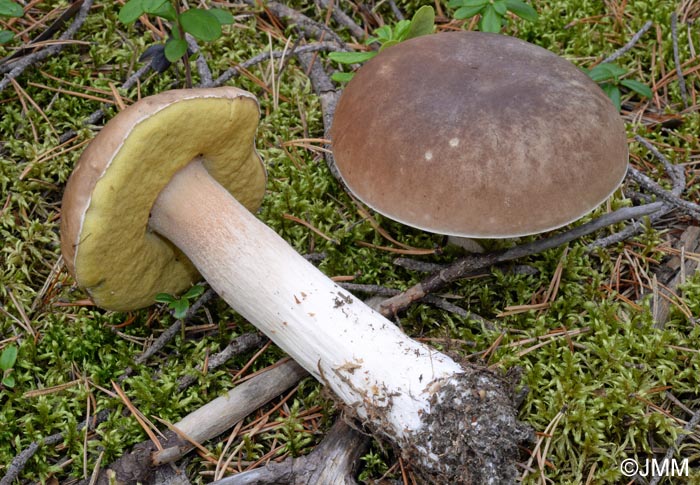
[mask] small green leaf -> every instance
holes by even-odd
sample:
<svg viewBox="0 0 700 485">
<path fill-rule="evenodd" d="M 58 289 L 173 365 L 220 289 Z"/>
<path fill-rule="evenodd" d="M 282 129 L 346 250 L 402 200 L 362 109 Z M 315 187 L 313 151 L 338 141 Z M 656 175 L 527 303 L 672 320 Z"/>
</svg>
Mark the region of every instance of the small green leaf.
<svg viewBox="0 0 700 485">
<path fill-rule="evenodd" d="M 17 356 L 18 350 L 16 346 L 10 344 L 0 355 L 0 370 L 6 371 L 10 369 L 14 366 Z"/>
<path fill-rule="evenodd" d="M 153 15 L 163 18 L 172 22 L 175 22 L 177 18 L 177 13 L 175 9 L 169 1 L 164 3 L 160 8 L 152 12 Z"/>
<path fill-rule="evenodd" d="M 169 304 L 169 307 L 173 309 L 173 316 L 177 319 L 183 319 L 186 315 L 187 311 L 189 308 L 189 302 L 184 299 L 176 300 Z"/>
<path fill-rule="evenodd" d="M 512 12 L 519 17 L 525 20 L 533 22 L 538 19 L 538 15 L 535 9 L 531 5 L 527 4 L 520 0 L 505 0 L 506 5 L 508 10 Z"/>
<path fill-rule="evenodd" d="M 405 19 L 400 21 L 394 26 L 393 31 L 390 35 L 389 39 L 385 40 L 404 40 L 411 26 L 411 21 Z"/>
<path fill-rule="evenodd" d="M 368 44 L 374 41 L 382 42 L 382 43 L 386 41 L 391 40 L 393 35 L 391 27 L 388 25 L 384 25 L 374 30 L 373 34 L 377 36 L 367 40 Z M 410 22 L 406 21 L 407 27 Z"/>
<path fill-rule="evenodd" d="M 336 82 L 348 82 L 354 77 L 354 73 L 352 72 L 343 72 L 337 71 L 332 74 L 331 79 Z"/>
<path fill-rule="evenodd" d="M 4 30 L 0 30 L 0 44 L 6 43 L 10 41 L 14 38 L 14 34 L 10 31 Z"/>
<path fill-rule="evenodd" d="M 15 381 L 13 376 L 9 375 L 5 377 L 4 377 L 2 381 L 2 384 L 6 387 L 11 388 L 15 386 Z"/>
<path fill-rule="evenodd" d="M 226 25 L 234 23 L 234 17 L 229 11 L 218 8 L 212 8 L 208 10 L 211 14 L 215 16 L 221 25 Z"/>
<path fill-rule="evenodd" d="M 497 12 L 493 6 L 489 4 L 484 10 L 480 23 L 480 29 L 482 32 L 499 33 L 501 29 L 502 25 L 502 18 Z"/>
<path fill-rule="evenodd" d="M 453 6 L 458 7 L 477 7 L 475 6 L 483 7 L 490 3 L 490 1 L 488 0 L 460 0 L 458 4 Z"/>
<path fill-rule="evenodd" d="M 652 90 L 646 85 L 638 81 L 629 79 L 625 79 L 620 81 L 620 85 L 624 86 L 643 97 L 648 98 L 652 98 L 653 94 Z"/>
<path fill-rule="evenodd" d="M 608 63 L 604 63 L 596 66 L 589 71 L 588 72 L 589 77 L 596 82 L 601 82 L 615 79 L 616 80 L 627 72 L 626 70 L 615 64 Z"/>
<path fill-rule="evenodd" d="M 502 17 L 506 15 L 507 11 L 507 6 L 505 0 L 495 0 L 492 4 L 493 7 L 497 14 Z"/>
<path fill-rule="evenodd" d="M 145 13 L 154 14 L 162 8 L 166 3 L 171 3 L 167 0 L 141 0 L 142 8 Z"/>
<path fill-rule="evenodd" d="M 410 23 L 410 27 L 404 37 L 400 38 L 400 40 L 409 39 L 425 35 L 431 34 L 434 29 L 435 13 L 432 6 L 426 5 L 416 11 Z"/>
<path fill-rule="evenodd" d="M 119 11 L 118 17 L 121 22 L 125 24 L 129 24 L 136 21 L 140 16 L 146 13 L 143 7 L 143 0 L 129 0 Z"/>
<path fill-rule="evenodd" d="M 179 39 L 171 38 L 166 43 L 164 52 L 167 59 L 171 62 L 175 62 L 182 58 L 185 54 L 188 48 L 187 43 L 184 39 Z"/>
<path fill-rule="evenodd" d="M 377 52 L 371 51 L 366 52 L 332 52 L 327 56 L 334 61 L 343 64 L 352 64 L 361 63 L 366 61 L 372 58 L 377 55 Z"/>
<path fill-rule="evenodd" d="M 220 23 L 217 17 L 213 14 L 206 10 L 194 8 L 183 12 L 180 16 L 180 22 L 184 30 L 199 40 L 207 42 L 215 40 L 220 37 L 222 32 Z"/>
<path fill-rule="evenodd" d="M 183 294 L 181 298 L 187 299 L 191 299 L 196 298 L 203 294 L 204 290 L 204 287 L 200 285 L 194 285 L 184 294 Z"/>
<path fill-rule="evenodd" d="M 0 0 L 0 16 L 9 17 L 22 17 L 24 14 L 24 10 L 22 6 L 16 3 L 9 0 Z"/>
<path fill-rule="evenodd" d="M 155 297 L 155 301 L 161 303 L 171 303 L 176 300 L 176 298 L 169 294 L 165 293 L 158 293 Z"/>
<path fill-rule="evenodd" d="M 450 0 L 447 2 L 447 6 L 451 8 L 457 8 L 463 6 L 463 4 L 464 0 Z"/>
<path fill-rule="evenodd" d="M 586 71 L 586 73 L 593 81 L 598 83 L 612 79 L 611 73 L 607 69 L 600 67 L 603 65 L 598 65 L 591 69 Z"/>
<path fill-rule="evenodd" d="M 397 39 L 393 39 L 386 42 L 380 47 L 379 52 L 380 52 L 401 42 Z"/>
<path fill-rule="evenodd" d="M 460 8 L 455 11 L 453 17 L 458 20 L 461 20 L 473 17 L 481 12 L 485 8 L 485 4 L 483 5 L 464 7 Z"/>
<path fill-rule="evenodd" d="M 618 87 L 613 84 L 605 83 L 600 86 L 606 94 L 611 100 L 619 112 L 621 109 L 621 93 Z"/>
</svg>

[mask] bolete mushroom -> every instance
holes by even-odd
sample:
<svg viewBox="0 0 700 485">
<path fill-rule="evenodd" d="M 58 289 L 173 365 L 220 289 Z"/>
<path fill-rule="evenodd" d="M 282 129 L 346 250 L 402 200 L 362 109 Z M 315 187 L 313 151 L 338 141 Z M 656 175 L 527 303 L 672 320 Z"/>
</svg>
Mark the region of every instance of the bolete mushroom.
<svg viewBox="0 0 700 485">
<path fill-rule="evenodd" d="M 516 38 L 495 34 L 459 31 L 413 38 L 385 50 L 360 68 L 339 99 L 331 131 L 333 153 L 339 173 L 350 190 L 368 206 L 394 220 L 434 233 L 477 238 L 506 238 L 538 233 L 564 226 L 592 210 L 614 192 L 626 174 L 628 151 L 624 123 L 609 98 L 587 75 L 566 60 L 546 50 Z"/>
<path fill-rule="evenodd" d="M 336 285 L 247 210 L 259 204 L 266 176 L 253 146 L 259 108 L 253 96 L 234 88 L 171 91 L 141 100 L 115 116 L 92 141 L 69 180 L 64 198 L 61 229 L 63 254 L 69 269 L 98 305 L 120 311 L 149 305 L 157 292 L 174 292 L 197 280 L 199 272 L 225 301 L 263 332 L 322 383 L 327 384 L 347 408 L 381 436 L 391 439 L 424 477 L 435 483 L 513 483 L 519 442 L 528 437 L 530 430 L 516 421 L 508 382 L 487 370 L 464 368 L 446 355 L 407 337 L 393 324 Z"/>
</svg>

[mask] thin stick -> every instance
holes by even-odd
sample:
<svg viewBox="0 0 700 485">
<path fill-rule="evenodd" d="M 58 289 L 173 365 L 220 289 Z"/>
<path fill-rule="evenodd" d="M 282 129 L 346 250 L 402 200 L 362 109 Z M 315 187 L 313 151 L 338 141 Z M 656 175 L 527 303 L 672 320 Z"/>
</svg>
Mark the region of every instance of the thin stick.
<svg viewBox="0 0 700 485">
<path fill-rule="evenodd" d="M 281 58 L 285 54 L 282 50 L 262 53 L 242 63 L 227 70 L 209 84 L 201 83 L 200 87 L 211 87 L 220 86 L 232 78 L 240 75 L 245 70 L 259 63 L 270 60 L 270 58 Z M 340 49 L 336 43 L 330 42 L 319 42 L 297 47 L 286 55 L 292 54 L 297 55 L 304 53 L 322 51 L 336 51 Z"/>
<path fill-rule="evenodd" d="M 630 166 L 628 170 L 628 175 L 640 185 L 644 189 L 652 193 L 664 201 L 681 210 L 700 222 L 700 205 L 684 200 L 665 189 L 644 174 Z"/>
<path fill-rule="evenodd" d="M 140 78 L 151 70 L 151 64 L 147 63 L 128 77 L 121 86 L 121 89 L 128 90 L 132 88 L 140 79 Z M 99 122 L 105 115 L 103 108 L 102 108 L 95 111 L 83 121 L 83 125 L 93 125 Z M 62 134 L 59 138 L 59 143 L 63 143 L 77 135 L 75 130 L 70 129 Z"/>
<path fill-rule="evenodd" d="M 79 97 L 90 100 L 100 102 L 106 104 L 116 104 L 115 100 L 103 98 L 97 96 L 66 89 L 60 88 L 56 88 L 42 84 L 33 82 L 26 83 L 31 86 L 66 95 Z"/>
<path fill-rule="evenodd" d="M 268 12 L 278 17 L 290 19 L 290 23 L 294 23 L 306 33 L 315 38 L 319 39 L 323 36 L 327 36 L 338 46 L 343 46 L 344 42 L 337 33 L 324 24 L 315 21 L 290 7 L 275 1 L 266 1 L 263 8 Z M 244 0 L 245 3 L 253 7 L 258 7 L 258 0 Z"/>
<path fill-rule="evenodd" d="M 412 303 L 423 298 L 429 293 L 434 292 L 476 270 L 492 266 L 492 265 L 540 253 L 546 250 L 554 248 L 594 232 L 604 227 L 630 219 L 635 219 L 655 213 L 665 206 L 661 201 L 640 206 L 623 208 L 607 214 L 582 225 L 547 238 L 523 244 L 501 251 L 490 253 L 469 255 L 459 259 L 442 270 L 426 278 L 406 291 L 387 300 L 381 305 L 381 313 L 386 316 L 390 316 L 404 309 Z"/>
<path fill-rule="evenodd" d="M 680 61 L 678 44 L 677 23 L 678 20 L 676 11 L 671 14 L 671 28 L 673 44 L 673 50 L 674 62 L 677 74 L 681 96 L 683 102 L 684 108 L 688 108 L 688 98 L 685 80 L 683 76 L 682 69 Z"/>
<path fill-rule="evenodd" d="M 188 49 L 186 49 L 182 60 L 184 65 L 185 73 L 186 87 L 190 89 L 193 85 L 192 82 L 192 78 L 189 60 L 190 59 Z M 181 39 L 186 38 L 185 32 L 180 22 L 177 22 L 177 28 Z M 176 17 L 179 19 L 181 11 L 180 2 L 174 2 Z"/>
<path fill-rule="evenodd" d="M 635 139 L 646 147 L 663 164 L 673 183 L 673 187 L 670 193 L 674 196 L 679 197 L 685 189 L 686 181 L 684 170 L 682 166 L 673 165 L 654 145 L 647 140 L 637 135 Z M 587 246 L 588 250 L 606 247 L 626 240 L 642 231 L 645 225 L 639 221 L 635 221 L 623 230 L 609 236 L 600 238 Z M 674 206 L 663 201 L 663 207 L 658 211 L 649 215 L 649 223 L 653 224 L 673 210 Z"/>
<path fill-rule="evenodd" d="M 634 46 L 646 32 L 650 29 L 653 24 L 653 21 L 647 21 L 641 29 L 636 33 L 633 36 L 628 43 L 603 60 L 600 64 L 612 62 L 616 60 L 634 47 Z"/>
<path fill-rule="evenodd" d="M 17 78 L 30 66 L 48 57 L 57 55 L 63 49 L 65 45 L 64 43 L 52 45 L 24 57 L 16 63 L 14 67 L 8 72 L 0 82 L 0 91 L 2 91 L 10 84 L 10 80 Z M 84 1 L 74 21 L 59 38 L 58 40 L 70 40 L 74 34 L 78 31 L 86 19 L 91 8 L 94 0 L 84 0 Z"/>
<path fill-rule="evenodd" d="M 684 433 L 678 436 L 674 443 L 674 447 L 669 447 L 662 461 L 662 462 L 666 462 L 670 461 L 676 451 L 689 435 L 692 434 L 693 430 L 700 422 L 700 409 L 694 412 L 692 417 L 683 429 Z M 662 477 L 659 475 L 653 477 L 649 484 L 650 485 L 658 485 Z"/>
<path fill-rule="evenodd" d="M 184 35 L 189 48 L 193 52 L 193 56 L 197 54 L 196 63 L 201 85 L 210 85 L 212 82 L 212 74 L 208 64 L 195 38 L 189 34 Z"/>
<path fill-rule="evenodd" d="M 671 193 L 678 197 L 685 188 L 686 180 L 685 182 L 684 170 L 682 166 L 674 165 L 650 142 L 644 138 L 638 135 L 635 135 L 635 140 L 644 145 L 663 165 L 669 176 L 673 182 L 673 188 Z"/>
<path fill-rule="evenodd" d="M 177 333 L 180 329 L 183 322 L 189 320 L 201 306 L 210 300 L 215 296 L 215 292 L 213 290 L 209 289 L 188 309 L 183 319 L 176 320 L 176 322 L 170 327 L 144 352 L 135 359 L 135 363 L 139 364 L 143 363 L 164 347 Z"/>
<path fill-rule="evenodd" d="M 321 8 L 330 9 L 334 19 L 338 24 L 347 28 L 352 36 L 359 40 L 364 39 L 366 36 L 364 29 L 359 26 L 355 21 L 336 5 L 334 0 L 316 0 L 316 4 Z"/>
<path fill-rule="evenodd" d="M 211 371 L 221 366 L 232 357 L 243 353 L 254 348 L 260 347 L 267 340 L 261 334 L 250 332 L 242 335 L 234 339 L 220 352 L 210 357 L 207 369 Z M 183 390 L 191 384 L 196 381 L 195 375 L 188 374 L 178 379 L 178 389 Z M 196 367 L 196 372 L 201 372 L 203 368 L 203 364 Z"/>
<path fill-rule="evenodd" d="M 38 441 L 34 441 L 18 454 L 9 464 L 6 468 L 6 472 L 4 476 L 0 481 L 0 485 L 11 485 L 19 476 L 26 465 L 38 450 L 41 445 L 55 445 L 64 441 L 64 437 L 63 433 L 57 433 Z M 89 430 L 93 430 L 97 425 L 107 420 L 113 410 L 106 409 L 101 411 L 92 417 L 92 422 L 87 419 L 80 423 L 77 427 L 76 431 L 80 431 L 87 426 Z"/>
<path fill-rule="evenodd" d="M 405 17 L 402 12 L 399 8 L 394 0 L 389 0 L 389 4 L 393 13 L 397 20 L 403 20 L 406 18 Z"/>
</svg>

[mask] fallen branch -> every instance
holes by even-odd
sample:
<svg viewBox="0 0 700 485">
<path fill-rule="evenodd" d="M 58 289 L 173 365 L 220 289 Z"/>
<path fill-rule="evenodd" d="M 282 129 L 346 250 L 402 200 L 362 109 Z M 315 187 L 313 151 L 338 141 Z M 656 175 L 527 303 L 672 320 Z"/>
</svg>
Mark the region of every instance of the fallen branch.
<svg viewBox="0 0 700 485">
<path fill-rule="evenodd" d="M 685 189 L 686 181 L 683 167 L 674 165 L 662 154 L 658 151 L 654 145 L 647 140 L 637 135 L 636 134 L 635 139 L 649 150 L 664 166 L 668 174 L 672 181 L 673 186 L 670 192 L 674 197 L 679 197 Z M 600 238 L 586 246 L 588 250 L 605 247 L 622 242 L 640 233 L 647 225 L 641 221 L 635 221 L 622 230 L 614 234 Z M 664 205 L 656 212 L 648 216 L 648 224 L 654 224 L 673 210 L 674 206 L 666 202 L 660 202 Z"/>
<path fill-rule="evenodd" d="M 644 174 L 632 167 L 628 167 L 628 176 L 634 180 L 645 190 L 655 195 L 671 206 L 680 210 L 697 220 L 700 221 L 700 206 L 689 201 L 684 200 L 665 189 Z"/>
<path fill-rule="evenodd" d="M 688 97 L 686 85 L 682 70 L 679 54 L 678 39 L 677 27 L 678 17 L 676 12 L 671 13 L 671 27 L 673 47 L 673 55 L 679 86 L 681 96 L 684 108 L 688 108 Z"/>
<path fill-rule="evenodd" d="M 319 445 L 308 455 L 296 458 L 287 459 L 279 463 L 272 462 L 265 466 L 227 477 L 212 483 L 218 485 L 275 485 L 283 483 L 289 485 L 324 484 L 343 485 L 357 485 L 354 477 L 358 461 L 369 445 L 369 437 L 352 428 L 341 417 L 335 423 Z"/>
<path fill-rule="evenodd" d="M 200 79 L 200 85 L 212 85 L 212 74 L 208 64 L 195 38 L 189 34 L 185 35 L 189 50 L 191 50 L 193 55 L 197 55 L 196 61 L 195 61 Z"/>
<path fill-rule="evenodd" d="M 0 485 L 10 485 L 18 479 L 20 474 L 28 462 L 41 447 L 47 445 L 51 446 L 63 442 L 65 438 L 63 433 L 56 433 L 40 440 L 33 442 L 16 456 L 7 467 L 5 475 L 0 481 Z M 89 419 L 84 421 L 78 425 L 76 431 L 81 431 L 86 425 L 90 431 L 94 430 L 97 425 L 107 420 L 112 411 L 109 408 L 101 411 Z"/>
<path fill-rule="evenodd" d="M 686 181 L 683 167 L 673 164 L 650 142 L 644 138 L 636 134 L 634 139 L 643 145 L 663 164 L 665 169 L 672 181 L 673 185 L 671 192 L 673 195 L 678 196 L 685 190 Z"/>
<path fill-rule="evenodd" d="M 423 299 L 424 302 L 464 318 L 468 318 L 473 319 L 490 326 L 494 325 L 483 318 L 445 300 L 434 295 L 426 295 Z M 368 285 L 349 283 L 339 283 L 340 286 L 354 293 L 356 292 L 368 294 L 381 297 L 391 297 L 401 294 L 400 290 L 373 285 Z M 371 307 L 375 306 L 367 302 Z"/>
<path fill-rule="evenodd" d="M 141 364 L 143 363 L 163 348 L 177 333 L 180 329 L 183 323 L 189 321 L 199 309 L 203 305 L 217 295 L 211 288 L 201 295 L 195 303 L 191 305 L 182 319 L 178 319 L 162 334 L 158 338 L 150 347 L 135 359 L 136 364 Z"/>
<path fill-rule="evenodd" d="M 692 275 L 698 268 L 698 261 L 693 258 L 686 258 L 686 254 L 700 252 L 700 226 L 689 226 L 681 235 L 675 246 L 678 254 L 673 256 L 662 268 L 657 277 L 660 283 L 654 290 L 654 297 L 652 303 L 652 311 L 655 328 L 664 328 L 669 316 L 671 303 L 679 286 L 685 283 L 687 275 Z"/>
<path fill-rule="evenodd" d="M 637 235 L 643 231 L 645 227 L 652 225 L 659 221 L 662 217 L 666 216 L 673 208 L 669 205 L 663 202 L 656 202 L 653 204 L 659 204 L 659 210 L 648 215 L 646 219 L 635 220 L 623 229 L 613 234 L 599 238 L 587 245 L 586 248 L 589 252 L 599 248 L 604 248 L 627 240 Z"/>
<path fill-rule="evenodd" d="M 211 371 L 221 366 L 228 360 L 237 355 L 262 346 L 267 340 L 262 334 L 250 332 L 235 338 L 221 351 L 213 355 L 208 359 L 207 366 L 207 371 Z M 178 379 L 178 390 L 183 390 L 198 379 L 193 375 L 186 375 Z M 203 372 L 203 366 L 200 364 L 196 369 L 197 372 Z"/>
<path fill-rule="evenodd" d="M 122 90 L 130 90 L 140 79 L 140 78 L 151 70 L 151 64 L 149 62 L 130 75 L 124 82 L 121 87 Z M 97 124 L 105 115 L 104 109 L 100 108 L 94 112 L 83 121 L 83 125 L 89 126 Z M 70 129 L 62 134 L 59 138 L 59 144 L 64 143 L 78 134 L 74 129 Z"/>
<path fill-rule="evenodd" d="M 304 68 L 312 84 L 314 91 L 318 97 L 321 106 L 324 131 L 324 139 L 330 140 L 330 130 L 340 93 L 330 78 L 320 62 L 316 62 L 316 57 L 303 53 L 296 53 L 297 57 Z M 330 144 L 324 144 L 325 151 L 324 156 L 327 166 L 332 176 L 345 188 L 345 185 L 336 166 L 332 152 L 332 148 Z"/>
<path fill-rule="evenodd" d="M 635 219 L 655 213 L 664 207 L 662 201 L 635 207 L 626 207 L 604 215 L 589 222 L 547 238 L 524 244 L 500 251 L 482 254 L 471 254 L 457 260 L 438 272 L 433 274 L 402 293 L 386 300 L 381 306 L 381 313 L 386 316 L 391 316 L 407 308 L 410 304 L 423 298 L 428 294 L 436 291 L 448 284 L 464 277 L 474 271 L 505 262 L 533 255 L 562 245 L 594 232 L 604 227 L 631 219 Z"/>
<path fill-rule="evenodd" d="M 0 91 L 4 90 L 11 82 L 22 74 L 27 68 L 48 57 L 57 55 L 67 44 L 59 42 L 48 46 L 41 50 L 25 56 L 16 62 L 10 71 L 4 75 L 4 79 L 0 80 Z M 78 13 L 74 21 L 58 39 L 60 41 L 66 41 L 71 39 L 84 23 L 91 8 L 94 0 L 84 0 Z"/>
<path fill-rule="evenodd" d="M 653 24 L 653 21 L 647 21 L 643 26 L 625 45 L 603 60 L 600 64 L 612 62 L 616 60 L 634 47 L 634 46 L 644 34 L 650 29 Z"/>
<path fill-rule="evenodd" d="M 259 0 L 244 0 L 244 3 L 254 7 L 262 6 L 265 11 L 279 18 L 288 19 L 290 24 L 295 24 L 310 36 L 321 40 L 327 37 L 338 45 L 343 46 L 345 45 L 344 41 L 339 37 L 337 33 L 322 23 L 313 20 L 290 7 L 275 1 L 269 1 L 263 2 Z"/>
<path fill-rule="evenodd" d="M 700 424 L 700 409 L 695 411 L 691 418 L 683 429 L 683 433 L 678 436 L 675 441 L 673 447 L 669 447 L 664 457 L 661 461 L 662 463 L 669 462 L 675 453 L 688 436 L 689 436 L 694 432 L 694 428 Z M 649 485 L 658 485 L 658 484 L 664 476 L 659 475 L 655 475 L 649 483 Z"/>
<path fill-rule="evenodd" d="M 280 58 L 286 55 L 297 55 L 305 53 L 323 51 L 336 51 L 341 50 L 336 43 L 329 42 L 318 42 L 300 46 L 287 52 L 281 51 L 264 52 L 238 65 L 228 69 L 209 84 L 202 83 L 199 87 L 213 87 L 220 86 L 231 79 L 240 75 L 245 70 L 262 62 L 268 61 L 272 58 Z"/>
<path fill-rule="evenodd" d="M 37 43 L 49 40 L 56 32 L 58 32 L 69 19 L 76 15 L 82 5 L 82 1 L 75 1 L 47 28 L 29 42 L 6 57 L 0 60 L 0 75 L 11 70 L 12 60 L 22 57 L 38 47 Z"/>
<path fill-rule="evenodd" d="M 341 26 L 347 28 L 350 33 L 355 39 L 360 40 L 364 39 L 367 35 L 364 29 L 357 24 L 354 20 L 339 8 L 337 4 L 338 2 L 334 0 L 316 0 L 315 2 L 320 8 L 331 9 L 331 14 L 334 20 Z"/>
<path fill-rule="evenodd" d="M 161 439 L 163 451 L 157 451 L 152 441 L 145 441 L 138 444 L 131 451 L 100 471 L 96 484 L 107 485 L 115 482 L 132 483 L 151 480 L 156 467 L 178 460 L 195 448 L 194 443 L 199 444 L 216 437 L 250 414 L 294 385 L 308 374 L 292 360 L 288 359 L 263 371 L 254 377 L 238 385 L 227 393 L 210 402 L 188 415 L 173 426 L 174 431 L 164 432 L 165 439 Z M 80 485 L 87 485 L 88 481 L 83 480 Z"/>
</svg>

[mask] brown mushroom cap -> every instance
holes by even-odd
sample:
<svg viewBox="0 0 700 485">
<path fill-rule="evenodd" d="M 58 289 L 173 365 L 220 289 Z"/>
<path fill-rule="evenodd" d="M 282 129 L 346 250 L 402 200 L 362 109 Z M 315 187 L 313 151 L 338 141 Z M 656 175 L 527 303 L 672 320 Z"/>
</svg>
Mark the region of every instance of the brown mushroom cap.
<svg viewBox="0 0 700 485">
<path fill-rule="evenodd" d="M 254 138 L 259 116 L 257 100 L 251 93 L 231 87 L 205 89 L 173 90 L 143 99 L 119 113 L 104 127 L 85 150 L 68 182 L 63 200 L 61 226 L 61 246 L 66 265 L 80 286 L 86 288 L 95 303 L 104 308 L 116 310 L 129 310 L 151 305 L 158 292 L 178 293 L 199 280 L 198 272 L 185 256 L 169 242 L 148 229 L 149 214 L 155 200 L 173 174 L 197 157 L 202 157 L 210 174 L 250 210 L 256 209 L 262 200 L 266 178 L 264 167 L 255 150 Z"/>
<path fill-rule="evenodd" d="M 374 210 L 405 224 L 441 234 L 488 238 L 515 237 L 551 230 L 578 219 L 609 197 L 625 176 L 628 152 L 624 123 L 608 97 L 586 74 L 564 59 L 544 49 L 512 37 L 476 32 L 450 32 L 415 38 L 386 49 L 358 70 L 339 100 L 331 131 L 334 155 L 339 172 L 351 191 Z"/>
</svg>

